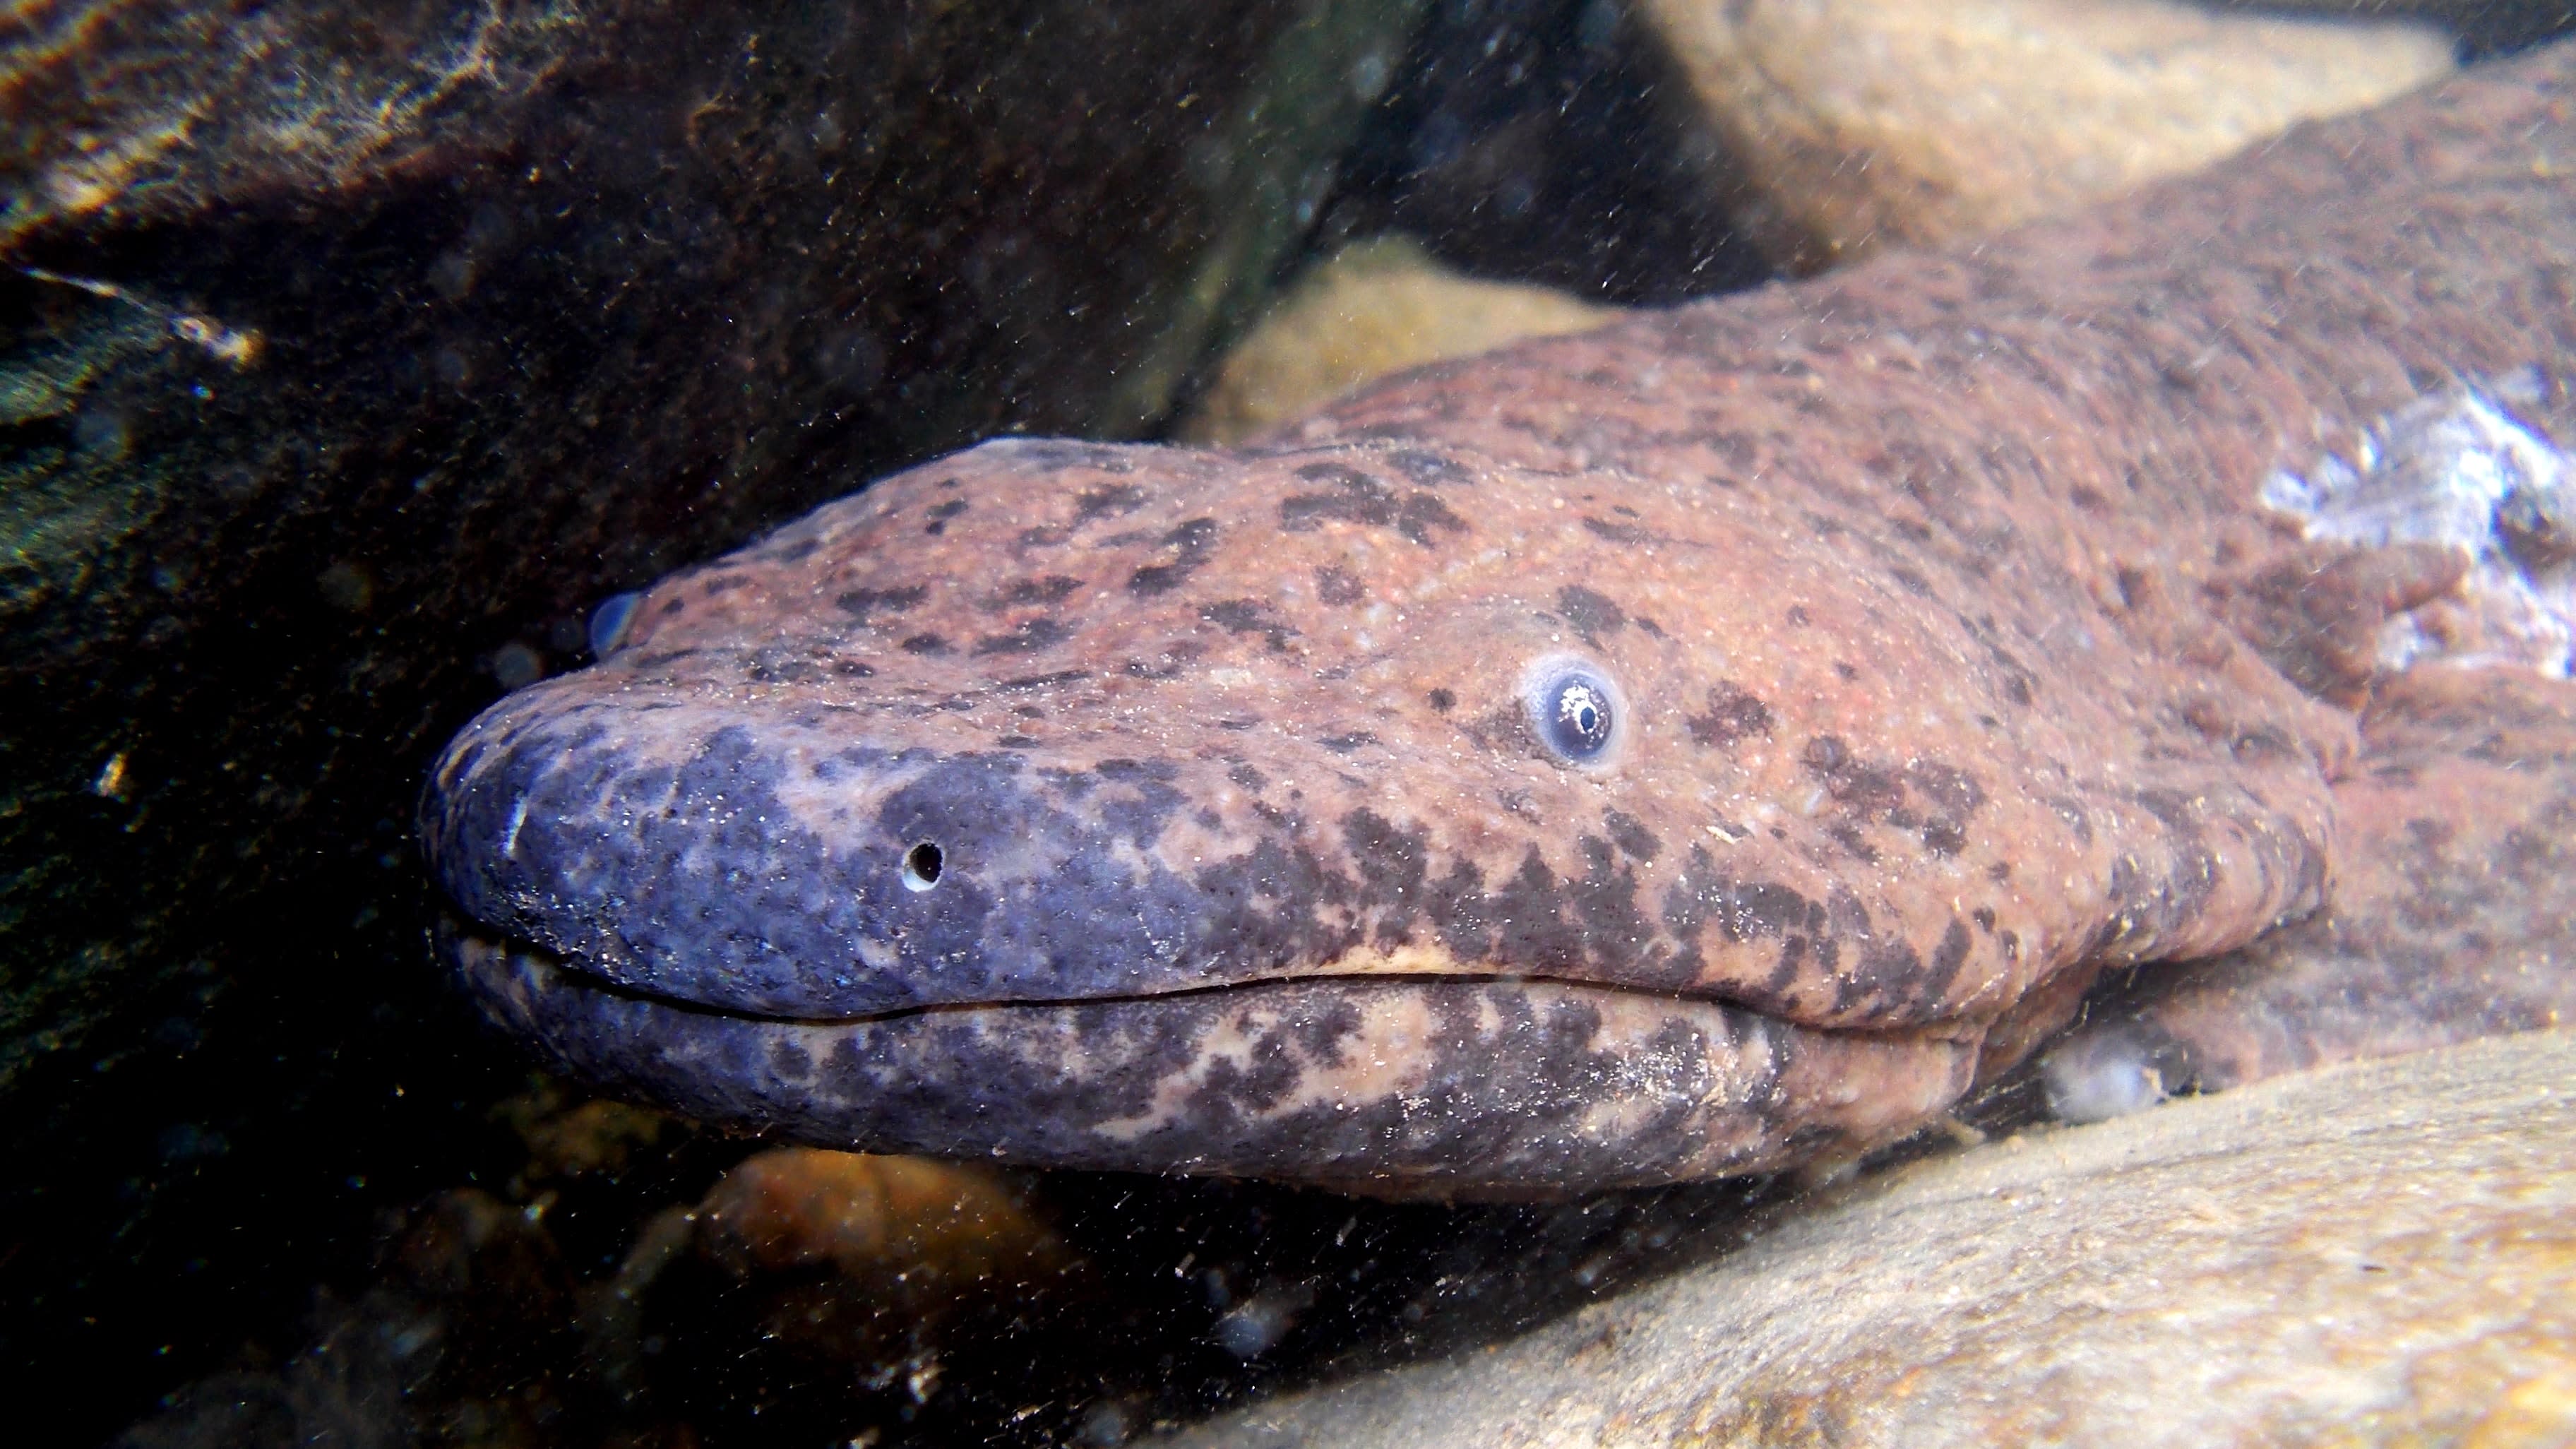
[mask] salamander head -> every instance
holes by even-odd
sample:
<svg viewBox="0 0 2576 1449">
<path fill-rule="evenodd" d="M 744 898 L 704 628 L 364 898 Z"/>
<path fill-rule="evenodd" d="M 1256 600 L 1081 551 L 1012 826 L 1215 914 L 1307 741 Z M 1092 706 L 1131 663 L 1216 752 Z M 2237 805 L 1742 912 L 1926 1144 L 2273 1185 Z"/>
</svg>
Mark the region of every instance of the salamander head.
<svg viewBox="0 0 2576 1449">
<path fill-rule="evenodd" d="M 1825 1140 L 1882 1138 L 1956 1094 L 1984 1028 L 2083 951 L 2119 947 L 2120 865 L 2103 837 L 2125 809 L 2053 761 L 2081 754 L 2082 712 L 2034 713 L 2032 671 L 1846 558 L 1843 542 L 1694 483 L 1597 484 L 1399 443 L 1237 454 L 1012 441 L 895 477 L 643 596 L 606 659 L 499 702 L 449 747 L 423 804 L 430 858 L 467 918 L 450 947 L 502 1014 L 587 1071 L 691 1110 L 858 1145 L 1436 1188 L 1574 1187 L 1745 1170 Z M 2192 917 L 2124 923 L 2140 953 Z"/>
</svg>

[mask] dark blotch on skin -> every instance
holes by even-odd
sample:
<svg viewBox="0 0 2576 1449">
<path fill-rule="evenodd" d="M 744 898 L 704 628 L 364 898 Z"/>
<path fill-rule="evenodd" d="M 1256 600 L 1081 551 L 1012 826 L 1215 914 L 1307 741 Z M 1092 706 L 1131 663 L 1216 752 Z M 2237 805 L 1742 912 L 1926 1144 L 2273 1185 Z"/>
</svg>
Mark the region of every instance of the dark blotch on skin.
<svg viewBox="0 0 2576 1449">
<path fill-rule="evenodd" d="M 950 652 L 950 645 L 937 633 L 923 633 L 908 637 L 901 641 L 899 647 L 908 653 L 926 656 L 942 655 Z"/>
<path fill-rule="evenodd" d="M 1704 714 L 1686 717 L 1686 726 L 1693 741 L 1704 746 L 1726 747 L 1752 735 L 1770 736 L 1774 725 L 1774 715 L 1762 700 L 1732 681 L 1721 681 L 1706 691 Z"/>
<path fill-rule="evenodd" d="M 1981 785 L 1964 771 L 1938 761 L 1918 761 L 1902 768 L 1858 759 L 1841 738 L 1829 735 L 1812 738 L 1802 750 L 1801 760 L 1847 815 L 1826 827 L 1826 833 L 1863 862 L 1877 863 L 1881 852 L 1862 834 L 1862 827 L 1875 823 L 1917 832 L 1926 850 L 1936 856 L 1953 856 L 1965 847 L 1967 821 L 1987 800 Z"/>
<path fill-rule="evenodd" d="M 1134 512 L 1146 502 L 1147 496 L 1143 489 L 1135 485 L 1121 484 L 1086 490 L 1077 495 L 1074 524 L 1076 528 L 1105 516 L 1124 516 Z"/>
<path fill-rule="evenodd" d="M 1647 530 L 1636 525 L 1612 522 L 1586 515 L 1582 520 L 1584 527 L 1595 535 L 1612 542 L 1630 545 L 1642 545 L 1653 541 L 1653 535 Z"/>
<path fill-rule="evenodd" d="M 1826 827 L 1825 833 L 1839 844 L 1854 858 L 1866 864 L 1877 865 L 1882 859 L 1880 852 L 1865 839 L 1857 825 L 1848 820 L 1833 822 Z"/>
<path fill-rule="evenodd" d="M 1579 585 L 1568 585 L 1560 589 L 1557 600 L 1558 612 L 1586 639 L 1597 643 L 1600 636 L 1622 628 L 1627 621 L 1626 615 L 1614 601 L 1599 593 Z"/>
<path fill-rule="evenodd" d="M 1641 861 L 1652 861 L 1660 851 L 1660 841 L 1637 818 L 1614 809 L 1605 813 L 1605 825 L 1612 841 L 1623 852 Z"/>
<path fill-rule="evenodd" d="M 1280 500 L 1280 527 L 1291 532 L 1310 531 L 1326 520 L 1338 520 L 1376 527 L 1392 527 L 1411 542 L 1429 547 L 1434 529 L 1463 533 L 1468 525 L 1435 496 L 1425 491 L 1401 496 L 1381 480 L 1338 464 L 1309 464 L 1296 475 L 1310 481 L 1328 481 L 1339 485 L 1336 492 L 1294 494 Z"/>
<path fill-rule="evenodd" d="M 1162 681 L 1181 677 L 1205 652 L 1205 646 L 1194 640 L 1174 640 L 1161 650 L 1154 660 L 1129 659 L 1124 666 L 1125 672 L 1132 677 Z"/>
<path fill-rule="evenodd" d="M 928 511 L 929 522 L 924 527 L 924 534 L 935 536 L 942 534 L 949 521 L 968 510 L 969 504 L 964 499 L 955 499 L 936 505 Z"/>
<path fill-rule="evenodd" d="M 1433 485 L 1474 481 L 1471 474 L 1449 458 L 1426 451 L 1407 449 L 1389 453 L 1386 459 L 1415 483 Z"/>
<path fill-rule="evenodd" d="M 1139 567 L 1130 577 L 1129 590 L 1139 595 L 1157 595 L 1176 589 L 1207 562 L 1219 532 L 1218 524 L 1210 517 L 1187 519 L 1162 537 L 1160 546 L 1174 555 L 1166 562 Z"/>
<path fill-rule="evenodd" d="M 1528 969 L 1544 969 L 1586 959 L 1582 927 L 1562 917 L 1558 881 L 1534 846 L 1526 852 L 1518 869 L 1488 890 L 1477 892 L 1474 869 L 1461 861 L 1458 868 L 1466 875 L 1447 877 L 1429 892 L 1442 943 L 1459 959 L 1507 962 Z"/>
<path fill-rule="evenodd" d="M 1072 637 L 1075 631 L 1053 618 L 1039 617 L 1028 620 L 1009 632 L 983 638 L 974 645 L 972 651 L 975 656 L 1030 653 L 1052 647 Z"/>
<path fill-rule="evenodd" d="M 1691 871 L 1668 893 L 1667 918 L 1695 929 L 1701 921 L 1716 925 L 1729 942 L 1818 934 L 1824 927 L 1821 909 L 1792 888 L 1769 883 L 1732 881 L 1722 875 L 1704 845 L 1691 847 Z M 1693 893 L 1692 882 L 1704 883 Z"/>
<path fill-rule="evenodd" d="M 1264 635 L 1271 650 L 1285 652 L 1288 640 L 1299 632 L 1280 621 L 1266 617 L 1267 603 L 1256 599 L 1233 599 L 1208 605 L 1201 609 L 1201 618 L 1234 634 L 1259 633 Z"/>
<path fill-rule="evenodd" d="M 1016 607 L 1059 604 L 1082 587 L 1082 581 L 1068 576 L 1052 575 L 1040 578 L 1017 580 L 984 602 L 987 610 L 1000 611 Z"/>
<path fill-rule="evenodd" d="M 1091 678 L 1090 670 L 1070 669 L 1042 674 L 1018 677 L 1001 681 L 994 687 L 1003 693 L 1021 693 L 1042 691 Z"/>
<path fill-rule="evenodd" d="M 1987 800 L 1981 785 L 1969 773 L 1939 761 L 1923 760 L 1909 765 L 1904 773 L 1907 784 L 1929 805 L 1928 817 L 1921 826 L 1921 837 L 1927 849 L 1936 856 L 1955 856 L 1966 844 L 1966 823 Z"/>
<path fill-rule="evenodd" d="M 1685 974 L 1698 967 L 1697 941 L 1704 926 L 1714 926 L 1727 941 L 1738 944 L 1757 939 L 1781 940 L 1782 952 L 1767 984 L 1770 991 L 1783 994 L 1795 980 L 1812 952 L 1820 958 L 1830 957 L 1835 945 L 1829 940 L 1815 944 L 1829 929 L 1824 909 L 1788 886 L 1730 879 L 1704 845 L 1694 843 L 1689 849 L 1688 866 L 1665 892 L 1661 913 L 1665 925 L 1686 947 L 1675 968 Z"/>
<path fill-rule="evenodd" d="M 1364 586 L 1356 576 L 1338 566 L 1323 566 L 1316 571 L 1317 596 L 1324 604 L 1340 606 L 1360 602 L 1365 596 Z"/>
<path fill-rule="evenodd" d="M 1825 785 L 1831 798 L 1866 817 L 1882 816 L 1902 809 L 1905 799 L 1905 786 L 1895 770 L 1867 764 L 1853 755 L 1843 740 L 1834 735 L 1812 737 L 1802 752 L 1802 761 Z"/>
<path fill-rule="evenodd" d="M 1939 761 L 1924 760 L 1908 765 L 1905 774 L 1907 782 L 1942 812 L 1962 818 L 1972 814 L 1987 801 L 1985 793 L 1975 778 L 1964 771 Z"/>
<path fill-rule="evenodd" d="M 748 663 L 745 670 L 746 677 L 758 683 L 791 683 L 817 677 L 821 671 L 809 661 L 792 657 L 777 649 L 764 649 Z"/>
<path fill-rule="evenodd" d="M 1445 714 L 1456 705 L 1456 697 L 1454 692 L 1446 688 L 1435 688 L 1428 693 L 1427 701 L 1434 712 Z"/>
<path fill-rule="evenodd" d="M 1949 925 L 1930 962 L 1930 973 L 1921 983 L 1918 989 L 1923 996 L 1935 999 L 1942 997 L 1956 981 L 1958 973 L 1972 950 L 1972 937 L 1964 925 L 1954 919 Z"/>
<path fill-rule="evenodd" d="M 1342 464 L 1318 462 L 1301 466 L 1294 473 L 1299 479 L 1311 482 L 1331 482 L 1347 487 L 1384 487 L 1381 481 L 1366 473 Z"/>
<path fill-rule="evenodd" d="M 1434 528 L 1452 532 L 1466 532 L 1467 524 L 1437 498 L 1427 493 L 1414 493 L 1406 498 L 1397 526 L 1399 533 L 1415 544 L 1427 547 L 1431 546 Z"/>
<path fill-rule="evenodd" d="M 888 589 L 853 589 L 836 596 L 835 604 L 858 624 L 868 625 L 874 612 L 898 613 L 913 608 L 923 601 L 928 591 L 926 586 L 915 585 Z"/>
</svg>

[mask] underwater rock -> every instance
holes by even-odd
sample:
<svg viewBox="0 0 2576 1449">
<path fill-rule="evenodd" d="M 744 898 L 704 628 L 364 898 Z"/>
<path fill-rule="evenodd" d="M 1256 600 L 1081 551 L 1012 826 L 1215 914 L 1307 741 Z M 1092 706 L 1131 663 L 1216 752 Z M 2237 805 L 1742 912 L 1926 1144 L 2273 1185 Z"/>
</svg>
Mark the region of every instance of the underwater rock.
<svg viewBox="0 0 2576 1449">
<path fill-rule="evenodd" d="M 250 1449 L 254 1446 L 325 1445 L 390 1449 L 423 1442 L 504 1444 L 547 1442 L 546 1429 L 566 1419 L 565 1389 L 575 1362 L 570 1285 L 560 1253 L 537 1215 L 472 1187 L 438 1193 L 415 1207 L 384 1252 L 376 1282 L 351 1299 L 320 1291 L 309 1316 L 309 1340 L 274 1366 L 237 1368 L 204 1377 L 163 1398 L 160 1411 L 113 1440 L 118 1449 Z"/>
<path fill-rule="evenodd" d="M 760 1151 L 725 1174 L 696 1209 L 699 1256 L 721 1269 L 733 1313 L 748 1313 L 758 1323 L 754 1338 L 835 1363 L 866 1364 L 894 1355 L 924 1358 L 954 1321 L 1007 1305 L 1021 1314 L 1046 1311 L 1087 1295 L 1072 1257 L 1006 1178 L 980 1167 L 915 1158 L 786 1147 Z"/>
<path fill-rule="evenodd" d="M 1419 238 L 1440 261 L 1475 276 L 1514 280 L 1621 305 L 1662 305 L 1760 284 L 1776 270 L 1730 222 L 1743 186 L 1730 178 L 1707 127 L 1669 99 L 1685 91 L 1677 71 L 1634 7 L 1584 0 L 1492 0 L 1486 4 L 1427 7 L 1408 61 L 1354 143 L 1316 231 L 1318 253 L 1392 231 Z"/>
<path fill-rule="evenodd" d="M 1226 355 L 1208 392 L 1177 432 L 1192 442 L 1232 443 L 1298 415 L 1363 382 L 1424 363 L 1472 355 L 1520 338 L 1584 330 L 1612 319 L 1620 313 L 1547 288 L 1472 278 L 1443 266 L 1410 237 L 1390 235 L 1347 246 L 1300 280 Z"/>
<path fill-rule="evenodd" d="M 756 1154 L 730 1170 L 698 1207 L 701 1251 L 739 1275 L 826 1266 L 872 1292 L 917 1295 L 949 1285 L 1051 1273 L 1063 1267 L 1065 1251 L 1005 1180 L 976 1165 L 782 1146 Z"/>
<path fill-rule="evenodd" d="M 1969 1445 L 2024 1442 L 2170 1444 L 2314 1442 L 2357 1431 L 2374 1442 L 2566 1443 L 2576 1432 L 2576 1378 L 2565 1349 L 2576 1329 L 2576 1036 L 2546 1032 L 2289 1076 L 2086 1128 L 2039 1130 L 1867 1179 L 1778 1223 L 1733 1257 L 1582 1311 L 1497 1351 L 1322 1387 L 1218 1419 L 1171 1444 L 1366 1446 Z"/>
<path fill-rule="evenodd" d="M 2190 171 L 2304 120 L 2365 108 L 2435 79 L 2452 68 L 2451 40 L 2425 25 L 2216 14 L 2165 0 L 1980 0 L 1936 6 L 1874 0 L 1649 0 L 1643 10 L 1757 195 L 1742 220 L 1784 264 L 1805 272 L 1850 261 L 1886 245 L 1935 245 L 2119 194 L 2155 178 Z"/>
</svg>

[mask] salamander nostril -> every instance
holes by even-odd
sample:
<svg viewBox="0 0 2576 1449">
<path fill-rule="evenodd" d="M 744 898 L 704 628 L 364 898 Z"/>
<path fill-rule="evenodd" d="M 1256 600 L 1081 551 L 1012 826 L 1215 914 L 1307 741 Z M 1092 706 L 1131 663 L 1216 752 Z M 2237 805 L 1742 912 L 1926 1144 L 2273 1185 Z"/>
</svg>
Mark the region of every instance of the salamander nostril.
<svg viewBox="0 0 2576 1449">
<path fill-rule="evenodd" d="M 902 869 L 903 884 L 909 889 L 917 892 L 932 889 L 940 879 L 944 869 L 944 856 L 940 847 L 932 842 L 924 841 L 914 845 L 905 853 Z"/>
</svg>

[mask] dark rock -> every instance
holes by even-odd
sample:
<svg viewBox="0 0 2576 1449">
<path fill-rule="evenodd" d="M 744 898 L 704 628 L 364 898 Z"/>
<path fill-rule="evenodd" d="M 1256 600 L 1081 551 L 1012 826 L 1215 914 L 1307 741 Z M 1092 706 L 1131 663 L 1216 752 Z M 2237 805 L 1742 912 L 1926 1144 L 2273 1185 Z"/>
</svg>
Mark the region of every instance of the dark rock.
<svg viewBox="0 0 2576 1449">
<path fill-rule="evenodd" d="M 1740 198 L 1711 177 L 1728 175 L 1729 162 L 1669 98 L 1685 84 L 1664 47 L 1622 6 L 1603 0 L 1492 0 L 1484 4 L 1438 6 L 1426 17 L 1412 53 L 1355 147 L 1325 221 L 1326 238 L 1338 244 L 1393 230 L 1423 237 L 1440 259 L 1479 277 L 1542 283 L 1595 303 L 1660 304 L 1752 286 L 1771 275 L 1770 265 L 1729 219 Z"/>
<path fill-rule="evenodd" d="M 561 1396 L 572 1362 L 571 1300 L 562 1261 L 547 1232 L 532 1216 L 477 1189 L 453 1189 L 420 1204 L 389 1249 L 379 1283 L 351 1301 L 321 1295 L 310 1316 L 310 1341 L 274 1368 L 238 1368 L 207 1376 L 164 1398 L 162 1412 L 131 1427 L 115 1441 L 117 1449 L 237 1449 L 323 1444 L 368 1449 L 426 1442 L 535 1443 L 565 1415 Z"/>
</svg>

